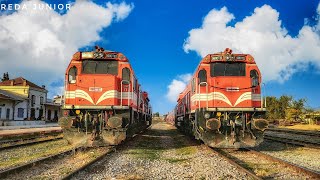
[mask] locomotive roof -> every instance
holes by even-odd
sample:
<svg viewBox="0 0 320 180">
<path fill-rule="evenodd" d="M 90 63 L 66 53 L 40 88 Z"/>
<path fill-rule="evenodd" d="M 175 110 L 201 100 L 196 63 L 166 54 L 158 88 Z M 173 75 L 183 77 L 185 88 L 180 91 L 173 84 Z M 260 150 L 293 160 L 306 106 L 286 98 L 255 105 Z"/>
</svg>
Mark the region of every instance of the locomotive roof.
<svg viewBox="0 0 320 180">
<path fill-rule="evenodd" d="M 200 64 L 203 63 L 220 62 L 226 62 L 230 63 L 235 62 L 242 62 L 250 64 L 255 64 L 254 58 L 249 54 L 233 54 L 231 49 L 227 48 L 226 48 L 224 52 L 215 53 L 206 55 L 201 61 Z"/>
<path fill-rule="evenodd" d="M 91 51 L 81 51 L 77 52 L 73 55 L 72 60 L 79 61 L 86 59 L 103 60 L 107 60 L 105 59 L 112 60 L 127 62 L 129 61 L 126 56 L 125 57 L 122 53 L 110 50 L 104 50 L 103 48 L 96 46 L 95 45 L 95 50 Z"/>
</svg>

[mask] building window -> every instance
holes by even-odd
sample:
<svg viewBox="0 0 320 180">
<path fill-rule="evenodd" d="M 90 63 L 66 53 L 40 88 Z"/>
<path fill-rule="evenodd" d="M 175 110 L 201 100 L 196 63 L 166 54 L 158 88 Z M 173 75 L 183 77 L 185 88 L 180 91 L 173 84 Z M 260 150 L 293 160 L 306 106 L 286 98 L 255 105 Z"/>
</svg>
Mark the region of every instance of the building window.
<svg viewBox="0 0 320 180">
<path fill-rule="evenodd" d="M 48 110 L 47 119 L 47 120 L 51 120 L 51 110 Z"/>
<path fill-rule="evenodd" d="M 54 121 L 57 121 L 58 119 L 58 111 L 56 109 L 54 112 Z"/>
<path fill-rule="evenodd" d="M 31 107 L 34 107 L 36 99 L 35 95 L 32 95 L 31 98 Z"/>
<path fill-rule="evenodd" d="M 18 118 L 23 118 L 24 116 L 24 109 L 22 108 L 18 108 Z"/>
<path fill-rule="evenodd" d="M 40 109 L 39 111 L 39 115 L 37 119 L 37 120 L 41 120 L 43 117 L 43 109 Z"/>
<path fill-rule="evenodd" d="M 7 108 L 6 115 L 6 119 L 9 119 L 10 117 L 10 110 L 11 109 Z"/>
<path fill-rule="evenodd" d="M 43 105 L 43 99 L 45 98 L 41 97 L 40 98 L 40 105 Z"/>
<path fill-rule="evenodd" d="M 31 108 L 30 119 L 33 120 L 35 119 L 35 109 L 33 108 Z"/>
<path fill-rule="evenodd" d="M 69 69 L 68 78 L 70 84 L 72 84 L 76 83 L 77 69 L 74 65 L 73 67 Z"/>
</svg>

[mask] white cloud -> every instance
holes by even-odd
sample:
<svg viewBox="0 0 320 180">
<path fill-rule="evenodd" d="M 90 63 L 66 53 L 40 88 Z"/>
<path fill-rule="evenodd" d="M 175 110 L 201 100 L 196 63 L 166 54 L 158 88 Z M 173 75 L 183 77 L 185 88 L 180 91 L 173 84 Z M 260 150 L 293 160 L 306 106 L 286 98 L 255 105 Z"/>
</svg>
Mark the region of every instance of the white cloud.
<svg viewBox="0 0 320 180">
<path fill-rule="evenodd" d="M 108 1 L 107 6 L 108 8 L 113 11 L 117 14 L 116 19 L 118 21 L 125 19 L 127 17 L 134 7 L 134 6 L 132 3 L 129 7 L 126 3 L 122 2 L 121 4 L 112 4 L 109 2 Z"/>
<path fill-rule="evenodd" d="M 175 103 L 177 100 L 178 96 L 185 88 L 187 84 L 190 80 L 192 78 L 192 74 L 181 74 L 183 75 L 179 75 L 176 79 L 174 79 L 168 87 L 168 91 L 166 95 L 167 99 L 171 102 Z"/>
<path fill-rule="evenodd" d="M 253 55 L 261 71 L 265 81 L 275 80 L 282 82 L 288 79 L 293 73 L 306 69 L 308 63 L 312 63 L 320 68 L 320 22 L 319 18 L 320 10 L 320 3 L 317 8 L 318 18 L 318 22 L 315 26 L 305 25 L 300 29 L 297 37 L 291 37 L 279 18 L 279 12 L 268 5 L 255 8 L 254 13 L 241 21 L 236 23 L 234 27 L 226 25 L 232 20 L 234 20 L 234 15 L 229 12 L 225 6 L 219 10 L 213 9 L 207 14 L 203 21 L 202 27 L 190 30 L 189 37 L 185 40 L 184 49 L 186 52 L 195 51 L 202 57 L 210 53 L 220 52 L 228 47 L 233 49 L 233 52 L 244 53 L 249 53 Z"/>
<path fill-rule="evenodd" d="M 4 15 L 0 16 L 0 72 L 9 72 L 10 77 L 22 76 L 41 85 L 45 83 L 50 91 L 49 84 L 58 80 L 64 79 L 64 72 L 73 54 L 81 47 L 95 44 L 93 43 L 101 39 L 99 33 L 105 28 L 111 25 L 112 21 L 119 21 L 125 19 L 133 9 L 133 5 L 129 5 L 124 3 L 118 4 L 107 3 L 105 7 L 96 4 L 90 1 L 76 1 L 68 12 L 62 15 L 52 10 L 33 10 L 32 4 L 46 4 L 39 0 L 25 0 L 20 4 L 26 4 L 28 8 L 19 10 L 8 15 Z"/>
</svg>

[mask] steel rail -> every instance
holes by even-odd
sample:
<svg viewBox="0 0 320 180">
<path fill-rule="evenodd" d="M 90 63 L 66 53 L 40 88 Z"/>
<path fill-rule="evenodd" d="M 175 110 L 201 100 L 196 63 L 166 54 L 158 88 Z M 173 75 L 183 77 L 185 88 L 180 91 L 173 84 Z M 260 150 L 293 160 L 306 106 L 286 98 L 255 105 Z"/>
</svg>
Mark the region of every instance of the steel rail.
<svg viewBox="0 0 320 180">
<path fill-rule="evenodd" d="M 2 143 L 0 143 L 0 150 L 10 149 L 12 148 L 24 146 L 40 143 L 45 142 L 57 140 L 62 139 L 64 138 L 60 135 L 52 137 L 40 137 L 27 139 L 23 139 L 18 141 L 9 141 Z"/>
<path fill-rule="evenodd" d="M 40 158 L 24 164 L 13 167 L 0 171 L 0 177 L 3 178 L 7 177 L 8 175 L 13 174 L 25 169 L 29 168 L 33 166 L 41 163 L 47 160 L 50 160 L 55 158 L 61 155 L 63 155 L 74 152 L 75 151 L 78 149 L 82 148 L 80 147 L 78 147 L 78 148 L 66 150 L 62 152 L 45 157 Z"/>
<path fill-rule="evenodd" d="M 265 139 L 269 140 L 283 143 L 290 144 L 298 146 L 309 147 L 314 148 L 318 148 L 316 149 L 320 148 L 320 144 L 315 142 L 306 141 L 294 139 L 281 137 L 276 136 L 264 135 L 264 139 Z"/>
<path fill-rule="evenodd" d="M 293 169 L 296 171 L 304 173 L 312 177 L 313 178 L 320 179 L 320 172 L 312 170 L 308 168 L 300 166 L 296 164 L 294 164 L 285 160 L 280 159 L 276 157 L 270 155 L 257 151 L 248 148 L 244 148 L 244 149 L 249 151 L 254 154 L 261 157 L 262 156 L 267 159 L 274 162 L 277 162 Z"/>
<path fill-rule="evenodd" d="M 116 152 L 117 148 L 125 147 L 125 144 L 129 141 L 130 141 L 136 137 L 141 135 L 147 130 L 151 128 L 153 124 L 152 125 L 145 129 L 140 131 L 139 133 L 135 134 L 131 137 L 129 137 L 122 143 L 116 146 L 112 146 L 109 150 L 96 158 L 92 160 L 80 167 L 70 173 L 62 178 L 62 180 L 68 180 L 80 173 L 80 172 L 84 170 L 95 163 L 101 160 L 108 155 L 113 152 Z"/>
<path fill-rule="evenodd" d="M 108 151 L 102 154 L 96 158 L 90 161 L 84 165 L 76 169 L 67 175 L 62 178 L 62 180 L 65 180 L 70 179 L 88 167 L 102 159 L 109 154 L 114 151 L 115 151 L 115 148 L 110 148 Z"/>
<path fill-rule="evenodd" d="M 227 161 L 231 164 L 235 166 L 240 170 L 248 175 L 254 179 L 258 180 L 262 180 L 263 179 L 258 176 L 252 171 L 242 166 L 235 161 L 230 158 L 221 150 L 216 148 L 212 148 L 205 145 L 202 145 L 207 149 L 214 152 L 221 157 Z"/>
<path fill-rule="evenodd" d="M 266 130 L 266 131 L 281 132 L 294 134 L 298 134 L 310 136 L 319 136 L 320 138 L 320 131 L 316 131 L 304 130 L 295 130 L 291 129 L 275 128 L 269 128 L 267 129 Z"/>
</svg>

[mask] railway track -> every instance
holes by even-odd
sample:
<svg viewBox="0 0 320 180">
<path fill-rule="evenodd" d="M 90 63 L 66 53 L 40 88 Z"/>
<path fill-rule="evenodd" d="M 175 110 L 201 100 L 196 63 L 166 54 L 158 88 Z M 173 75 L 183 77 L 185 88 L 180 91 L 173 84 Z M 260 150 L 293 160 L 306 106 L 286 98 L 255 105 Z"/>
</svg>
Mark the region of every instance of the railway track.
<svg viewBox="0 0 320 180">
<path fill-rule="evenodd" d="M 203 145 L 204 147 L 210 151 L 214 151 L 214 153 L 216 153 L 221 157 L 227 161 L 231 164 L 235 166 L 239 169 L 247 174 L 247 175 L 256 180 L 262 180 L 262 178 L 261 178 L 255 174 L 252 170 L 248 169 L 241 165 L 231 158 L 226 155 L 227 154 L 223 153 L 224 152 L 218 149 L 212 148 L 211 148 L 205 145 Z"/>
<path fill-rule="evenodd" d="M 87 163 L 82 166 L 75 169 L 68 174 L 63 177 L 62 179 L 65 180 L 71 179 L 73 177 L 83 170 L 87 168 L 93 164 L 104 158 L 105 156 L 109 154 L 113 151 L 115 151 L 115 148 L 112 148 L 108 151 L 107 151 L 104 153 L 98 156 L 97 158 L 93 159 Z"/>
<path fill-rule="evenodd" d="M 34 160 L 30 162 L 17 166 L 13 167 L 0 171 L 0 177 L 3 178 L 4 178 L 11 174 L 15 174 L 16 173 L 34 166 L 39 164 L 45 161 L 57 158 L 66 154 L 71 153 L 75 151 L 80 148 L 75 148 L 77 149 L 72 149 L 68 150 L 52 155 Z"/>
<path fill-rule="evenodd" d="M 285 161 L 263 153 L 249 149 L 241 149 L 237 150 L 225 149 L 216 149 L 207 147 L 211 150 L 214 151 L 229 162 L 237 167 L 249 175 L 254 179 L 271 179 L 275 178 L 292 179 L 298 178 L 299 179 L 303 178 L 314 179 L 320 179 L 320 172 L 314 171 L 304 167 Z"/>
<path fill-rule="evenodd" d="M 311 141 L 300 140 L 298 139 L 293 139 L 289 137 L 282 137 L 276 136 L 264 135 L 264 139 L 274 141 L 283 143 L 287 144 L 291 144 L 296 146 L 300 146 L 314 148 L 320 149 L 320 143 L 315 142 Z"/>
<path fill-rule="evenodd" d="M 50 141 L 61 139 L 63 138 L 63 134 L 62 133 L 58 135 L 49 135 L 41 137 L 37 137 L 24 139 L 12 140 L 4 140 L 0 141 L 0 150 L 8 149 L 16 147 L 23 146 L 40 143 Z"/>
<path fill-rule="evenodd" d="M 316 131 L 302 130 L 285 129 L 282 128 L 269 128 L 265 131 L 281 132 L 296 134 L 307 135 L 311 136 L 315 136 L 320 137 L 320 131 Z"/>
<path fill-rule="evenodd" d="M 288 129 L 275 128 L 269 129 L 268 128 L 264 135 L 264 138 L 268 140 L 275 141 L 283 143 L 290 144 L 298 146 L 310 147 L 315 148 L 320 148 L 320 132 L 316 131 L 295 130 Z"/>
<path fill-rule="evenodd" d="M 46 157 L 41 158 L 30 162 L 25 164 L 14 167 L 1 171 L 0 172 L 0 178 L 10 177 L 7 179 L 15 179 L 17 175 L 17 177 L 24 177 L 32 172 L 35 178 L 42 179 L 46 176 L 43 171 L 43 166 L 45 166 L 47 172 L 49 171 L 53 172 L 55 177 L 49 176 L 50 179 L 70 179 L 77 174 L 87 168 L 91 165 L 102 159 L 118 148 L 123 147 L 128 140 L 131 140 L 138 135 L 136 134 L 123 143 L 117 146 L 113 146 L 93 148 L 86 148 L 80 147 L 73 149 L 68 150 Z M 75 152 L 80 152 L 81 148 L 83 150 L 78 162 L 74 163 L 70 162 L 72 160 L 71 155 L 75 155 Z M 54 164 L 61 164 L 61 166 L 57 168 Z M 59 162 L 50 162 L 56 160 Z M 56 171 L 61 171 L 60 173 Z M 84 157 L 84 159 L 80 159 Z"/>
<path fill-rule="evenodd" d="M 88 168 L 93 164 L 101 160 L 108 155 L 113 151 L 116 151 L 116 149 L 119 149 L 124 147 L 127 142 L 132 140 L 136 137 L 142 134 L 146 131 L 152 127 L 152 125 L 145 130 L 143 130 L 137 134 L 135 134 L 131 137 L 125 140 L 125 142 L 123 142 L 120 144 L 116 146 L 112 146 L 112 148 L 111 150 L 107 152 L 102 154 L 96 158 L 92 160 L 80 167 L 74 170 L 67 175 L 62 178 L 63 180 L 67 180 L 70 179 L 75 176 L 82 171 Z"/>
<path fill-rule="evenodd" d="M 46 157 L 41 158 L 28 163 L 7 169 L 0 172 L 0 178 L 15 179 L 21 177 L 40 179 L 48 178 L 51 179 L 69 179 L 75 174 L 79 172 L 88 166 L 94 163 L 102 158 L 115 149 L 108 147 L 96 148 L 90 149 L 92 148 L 85 148 L 79 147 L 77 148 L 68 150 Z M 74 159 L 78 158 L 77 163 L 71 163 L 70 165 L 70 160 Z M 48 176 L 46 172 L 50 172 L 52 175 Z M 81 159 L 81 157 L 86 157 L 86 159 Z M 76 153 L 80 154 L 77 157 Z M 97 152 L 98 157 L 95 156 Z M 89 162 L 83 162 L 87 160 Z"/>
</svg>

